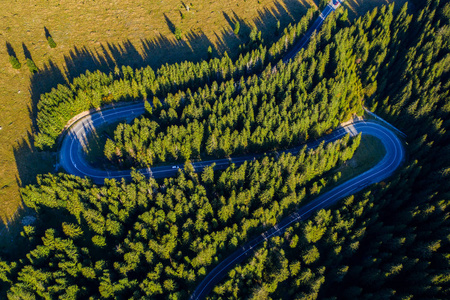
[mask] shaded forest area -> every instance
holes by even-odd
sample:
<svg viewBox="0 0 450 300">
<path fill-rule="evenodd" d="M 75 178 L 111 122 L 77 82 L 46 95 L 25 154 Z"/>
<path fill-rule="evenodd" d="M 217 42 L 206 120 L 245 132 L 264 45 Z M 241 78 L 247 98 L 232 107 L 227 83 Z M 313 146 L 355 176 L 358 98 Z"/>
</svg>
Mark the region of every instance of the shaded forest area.
<svg viewBox="0 0 450 300">
<path fill-rule="evenodd" d="M 358 110 L 363 97 L 367 105 L 407 133 L 408 157 L 404 167 L 390 181 L 378 184 L 369 191 L 350 197 L 332 210 L 318 212 L 311 220 L 288 229 L 283 236 L 271 239 L 251 258 L 230 272 L 227 279 L 214 289 L 210 299 L 321 298 L 380 298 L 385 299 L 448 298 L 450 293 L 450 234 L 449 217 L 450 175 L 449 117 L 450 107 L 450 2 L 433 0 L 416 4 L 414 15 L 409 15 L 406 6 L 395 15 L 391 6 L 372 11 L 349 26 L 342 11 L 329 18 L 321 31 L 293 62 L 285 66 L 276 63 L 291 39 L 281 39 L 271 59 L 252 60 L 251 68 L 245 67 L 254 53 L 265 53 L 255 42 L 253 50 L 234 63 L 226 58 L 198 64 L 167 66 L 171 71 L 187 65 L 198 71 L 215 61 L 226 73 L 173 73 L 172 81 L 144 69 L 137 71 L 126 67 L 113 74 L 89 73 L 75 80 L 71 87 L 62 86 L 42 98 L 40 120 L 40 147 L 52 147 L 65 123 L 76 111 L 120 99 L 133 99 L 133 85 L 136 98 L 148 91 L 147 86 L 140 90 L 136 74 L 149 73 L 155 88 L 146 98 L 152 100 L 167 94 L 195 96 L 186 89 L 195 81 L 201 92 L 217 84 L 218 90 L 233 81 L 250 90 L 265 80 L 252 76 L 259 71 L 276 82 L 281 94 L 274 93 L 273 107 L 281 112 L 284 91 L 291 91 L 291 103 L 305 103 L 304 110 L 311 109 L 303 94 L 313 103 L 334 94 L 323 83 L 353 82 L 357 89 L 353 98 L 338 97 L 337 106 Z M 335 179 L 326 172 L 351 156 L 359 141 L 346 139 L 309 153 L 301 152 L 298 156 L 282 155 L 277 159 L 266 157 L 219 173 L 208 167 L 202 174 L 195 174 L 188 163 L 185 171 L 159 184 L 136 173 L 131 183 L 107 180 L 104 186 L 95 186 L 89 180 L 63 174 L 39 176 L 37 185 L 25 187 L 22 191 L 25 204 L 38 211 L 41 220 L 50 220 L 52 215 L 60 215 L 59 222 L 24 227 L 23 238 L 31 246 L 14 257 L 2 256 L 0 263 L 1 290 L 12 299 L 40 297 L 73 299 L 89 296 L 108 298 L 140 298 L 185 299 L 209 270 L 246 239 L 272 225 L 290 210 L 308 200 Z M 285 32 L 287 37 L 305 31 L 309 17 Z M 296 82 L 288 72 L 301 69 L 303 63 L 307 75 Z M 245 97 L 233 96 L 234 89 L 228 98 L 244 101 Z M 111 88 L 122 83 L 126 92 Z M 116 93 L 109 100 L 106 86 Z M 332 121 L 323 130 L 337 126 Z M 269 108 L 267 122 L 274 113 Z M 331 50 L 327 59 L 321 59 L 327 52 Z M 98 102 L 77 100 L 90 98 Z M 319 91 L 323 96 L 309 95 Z M 54 128 L 48 125 L 58 119 Z"/>
<path fill-rule="evenodd" d="M 267 58 L 266 48 L 260 45 L 258 50 L 244 56 L 248 59 L 239 59 L 236 64 L 241 70 L 232 71 L 232 79 L 217 81 L 191 92 L 192 87 L 174 94 L 168 93 L 163 102 L 157 96 L 146 102 L 147 113 L 145 117 L 138 119 L 132 124 L 121 123 L 115 131 L 114 139 L 107 139 L 104 149 L 105 156 L 114 164 L 120 168 L 146 168 L 158 163 L 189 160 L 204 157 L 224 157 L 236 154 L 261 152 L 281 149 L 300 144 L 311 138 L 316 138 L 335 128 L 354 113 L 361 113 L 362 84 L 358 75 L 359 69 L 354 55 L 368 56 L 368 49 L 356 46 L 357 54 L 348 46 L 354 36 L 345 34 L 333 40 L 332 37 L 338 32 L 338 23 L 328 22 L 316 38 L 318 43 L 313 42 L 293 60 L 285 64 L 276 61 L 285 51 L 305 30 L 305 17 L 298 24 L 285 30 L 285 35 L 269 49 Z M 260 34 L 255 31 L 251 33 L 252 49 L 258 45 Z M 344 24 L 347 19 L 347 13 L 338 16 L 338 22 Z M 209 75 L 206 77 L 218 80 L 217 76 Z M 371 65 L 376 65 L 377 61 L 371 61 Z M 220 74 L 224 69 L 214 71 Z M 370 39 L 377 39 L 377 34 Z"/>
<path fill-rule="evenodd" d="M 153 101 L 153 105 L 146 104 L 148 117 L 139 118 L 132 124 L 120 124 L 115 132 L 114 141 L 108 139 L 105 146 L 105 155 L 113 162 L 125 168 L 135 167 L 144 168 L 159 162 L 174 161 L 185 161 L 203 156 L 225 157 L 236 154 L 261 152 L 296 146 L 311 138 L 316 138 L 333 129 L 346 120 L 361 107 L 359 92 L 361 88 L 355 69 L 348 61 L 352 59 L 350 55 L 342 55 L 330 60 L 330 53 L 336 53 L 342 43 L 325 46 L 323 52 L 309 49 L 302 59 L 285 65 L 279 62 L 273 69 L 270 65 L 258 76 L 241 77 L 237 83 L 232 79 L 219 85 L 215 82 L 193 93 L 189 91 L 167 96 L 163 105 L 156 97 Z M 336 69 L 335 65 L 346 65 L 350 68 Z M 314 60 L 313 55 L 317 55 L 318 59 Z M 341 78 L 336 82 L 335 77 Z"/>
</svg>

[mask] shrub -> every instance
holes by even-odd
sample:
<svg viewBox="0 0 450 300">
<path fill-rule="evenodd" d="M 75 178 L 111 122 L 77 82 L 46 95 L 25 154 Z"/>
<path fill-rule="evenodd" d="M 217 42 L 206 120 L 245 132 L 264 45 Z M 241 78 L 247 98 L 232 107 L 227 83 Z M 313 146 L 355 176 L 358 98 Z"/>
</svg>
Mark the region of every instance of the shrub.
<svg viewBox="0 0 450 300">
<path fill-rule="evenodd" d="M 212 53 L 213 51 L 211 46 L 209 46 L 207 51 L 208 55 L 208 59 L 211 59 L 212 57 Z"/>
<path fill-rule="evenodd" d="M 9 59 L 11 64 L 14 69 L 19 69 L 21 68 L 21 64 L 17 58 L 17 57 L 11 55 Z"/>
<path fill-rule="evenodd" d="M 29 59 L 28 57 L 27 60 L 27 65 L 31 73 L 39 72 L 38 71 L 38 69 L 33 60 Z"/>
<path fill-rule="evenodd" d="M 234 31 L 235 35 L 238 35 L 240 30 L 240 23 L 238 22 L 235 23 Z"/>
<path fill-rule="evenodd" d="M 49 36 L 47 40 L 48 40 L 48 43 L 51 48 L 55 48 L 57 45 L 51 36 Z"/>
<path fill-rule="evenodd" d="M 182 38 L 182 33 L 181 29 L 177 27 L 178 28 L 176 28 L 174 33 L 177 40 L 181 40 Z"/>
</svg>

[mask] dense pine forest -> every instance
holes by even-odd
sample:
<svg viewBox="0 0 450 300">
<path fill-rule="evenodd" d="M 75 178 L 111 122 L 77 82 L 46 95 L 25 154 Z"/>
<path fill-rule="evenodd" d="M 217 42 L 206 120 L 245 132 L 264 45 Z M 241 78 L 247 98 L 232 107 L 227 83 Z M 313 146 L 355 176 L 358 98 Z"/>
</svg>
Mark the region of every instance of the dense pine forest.
<svg viewBox="0 0 450 300">
<path fill-rule="evenodd" d="M 288 229 L 282 236 L 269 239 L 254 255 L 233 269 L 208 297 L 212 299 L 330 299 L 347 298 L 414 299 L 450 297 L 450 228 L 449 224 L 450 168 L 450 2 L 430 0 L 426 2 L 414 2 L 414 10 L 405 6 L 396 14 L 392 6 L 379 8 L 350 24 L 342 8 L 330 16 L 320 31 L 292 62 L 284 64 L 279 61 L 283 54 L 307 29 L 315 13 L 311 10 L 298 24 L 289 27 L 274 45 L 263 45 L 254 31 L 240 58 L 235 61 L 227 57 L 197 64 L 186 63 L 163 67 L 155 72 L 149 68 L 134 70 L 128 67 L 118 68 L 110 74 L 97 72 L 84 74 L 69 86 L 62 86 L 41 97 L 37 122 L 40 130 L 35 144 L 42 148 L 52 148 L 68 120 L 79 112 L 115 101 L 146 99 L 147 114 L 132 124 L 120 124 L 105 146 L 105 155 L 119 167 L 146 166 L 165 161 L 184 161 L 206 155 L 219 156 L 284 148 L 324 134 L 354 113 L 361 113 L 363 103 L 406 133 L 408 157 L 401 170 L 389 180 L 347 199 L 332 209 L 319 211 L 310 220 Z M 102 187 L 88 180 L 65 174 L 38 176 L 38 184 L 21 189 L 24 203 L 37 212 L 40 223 L 23 227 L 22 240 L 28 246 L 14 255 L 1 255 L 0 268 L 1 297 L 12 299 L 81 299 L 88 298 L 133 299 L 141 298 L 186 299 L 208 272 L 242 243 L 273 225 L 296 207 L 307 202 L 339 178 L 331 170 L 351 158 L 361 138 L 346 138 L 313 151 L 302 150 L 298 155 L 269 156 L 221 171 L 209 167 L 197 175 L 188 162 L 176 177 L 157 182 L 134 171 L 132 182 L 106 180 Z"/>
<path fill-rule="evenodd" d="M 184 161 L 203 156 L 225 157 L 235 154 L 260 152 L 279 149 L 301 144 L 310 138 L 316 138 L 335 128 L 354 113 L 361 113 L 362 84 L 357 74 L 358 70 L 352 49 L 347 47 L 353 37 L 345 33 L 333 42 L 331 36 L 337 31 L 335 23 L 329 22 L 320 35 L 318 44 L 312 43 L 297 59 L 286 64 L 280 62 L 273 66 L 269 63 L 261 74 L 244 75 L 238 80 L 233 79 L 220 83 L 214 82 L 193 92 L 189 90 L 167 95 L 162 105 L 160 98 L 155 97 L 151 103 L 146 102 L 147 116 L 137 120 L 132 124 L 120 124 L 115 132 L 114 141 L 109 138 L 104 149 L 105 156 L 113 163 L 125 168 L 134 167 L 146 168 L 156 163 L 171 161 Z M 250 63 L 265 61 L 259 54 L 265 52 L 264 48 L 255 55 L 251 55 Z M 291 28 L 281 41 L 298 35 L 296 28 Z M 271 49 L 276 48 L 279 44 L 275 44 Z"/>
<path fill-rule="evenodd" d="M 303 204 L 336 179 L 335 174 L 323 175 L 341 162 L 351 158 L 359 144 L 360 136 L 351 140 L 347 134 L 343 139 L 307 152 L 305 147 L 297 156 L 283 155 L 277 159 L 266 157 L 259 161 L 244 164 L 238 168 L 232 166 L 222 172 L 214 172 L 213 167 L 208 167 L 200 174 L 196 174 L 190 164 L 174 178 L 168 178 L 160 185 L 153 179 L 148 180 L 136 172 L 131 183 L 107 180 L 104 186 L 95 186 L 89 180 L 69 175 L 47 175 L 38 177 L 38 186 L 29 186 L 23 190 L 23 198 L 27 206 L 37 210 L 42 218 L 57 213 L 60 224 L 52 228 L 44 229 L 26 225 L 23 236 L 36 246 L 21 262 L 1 262 L 0 277 L 9 288 L 8 296 L 13 299 L 24 299 L 36 296 L 51 299 L 60 297 L 70 299 L 91 296 L 106 298 L 154 297 L 159 296 L 172 299 L 186 299 L 203 275 L 225 255 L 257 233 L 272 226 L 296 206 Z"/>
</svg>

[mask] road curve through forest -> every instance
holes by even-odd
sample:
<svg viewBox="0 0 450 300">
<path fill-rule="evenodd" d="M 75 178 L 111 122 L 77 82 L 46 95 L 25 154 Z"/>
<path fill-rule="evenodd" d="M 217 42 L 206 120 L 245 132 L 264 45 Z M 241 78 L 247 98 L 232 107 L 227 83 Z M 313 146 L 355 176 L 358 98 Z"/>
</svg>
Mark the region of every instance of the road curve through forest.
<svg viewBox="0 0 450 300">
<path fill-rule="evenodd" d="M 227 273 L 231 268 L 251 255 L 262 242 L 274 236 L 280 235 L 290 226 L 296 222 L 306 219 L 317 210 L 327 208 L 344 198 L 357 192 L 374 183 L 380 182 L 390 176 L 400 165 L 404 158 L 404 148 L 398 137 L 389 129 L 375 122 L 359 121 L 335 130 L 330 134 L 323 137 L 306 145 L 310 150 L 316 147 L 322 142 L 332 142 L 348 134 L 354 136 L 360 133 L 373 136 L 381 140 L 386 152 L 382 160 L 369 170 L 353 178 L 323 194 L 285 218 L 276 225 L 247 243 L 218 264 L 203 280 L 192 294 L 190 299 L 203 299 L 212 289 Z M 106 178 L 110 179 L 131 178 L 131 170 L 104 170 L 93 167 L 86 160 L 84 148 L 88 146 L 88 135 L 100 126 L 126 120 L 130 121 L 145 113 L 144 102 L 133 104 L 113 107 L 89 114 L 80 119 L 67 130 L 59 150 L 59 163 L 68 173 L 83 177 L 88 177 L 98 184 L 103 184 Z M 285 56 L 282 61 L 286 62 L 295 57 L 299 50 L 305 46 L 314 32 L 320 27 L 327 16 L 336 9 L 331 5 L 327 5 L 318 18 L 305 35 Z M 194 169 L 199 172 L 205 167 L 215 163 L 215 169 L 225 169 L 232 163 L 238 166 L 249 160 L 253 160 L 262 155 L 247 155 L 237 157 L 197 162 L 193 162 Z M 139 170 L 144 175 L 159 178 L 174 176 L 184 166 L 176 165 L 162 166 Z M 305 145 L 285 151 L 296 155 Z"/>
<path fill-rule="evenodd" d="M 251 255 L 259 245 L 269 238 L 280 235 L 290 226 L 299 221 L 307 219 L 310 215 L 319 210 L 327 208 L 344 198 L 357 192 L 374 183 L 379 182 L 389 177 L 399 167 L 403 160 L 405 153 L 402 143 L 399 139 L 392 131 L 377 123 L 371 122 L 357 122 L 334 131 L 330 140 L 336 139 L 348 133 L 352 135 L 359 133 L 370 135 L 380 139 L 386 151 L 386 153 L 382 160 L 369 170 L 351 179 L 329 191 L 319 196 L 310 202 L 282 220 L 276 225 L 239 248 L 225 259 L 211 271 L 208 274 L 198 286 L 189 299 L 203 299 L 212 289 L 227 273 L 230 269 Z"/>
</svg>

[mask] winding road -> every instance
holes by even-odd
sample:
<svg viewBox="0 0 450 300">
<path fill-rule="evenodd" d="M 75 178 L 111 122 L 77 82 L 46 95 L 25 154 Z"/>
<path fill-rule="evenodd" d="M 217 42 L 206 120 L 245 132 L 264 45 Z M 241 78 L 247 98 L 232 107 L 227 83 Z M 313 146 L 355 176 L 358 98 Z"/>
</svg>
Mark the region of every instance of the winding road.
<svg viewBox="0 0 450 300">
<path fill-rule="evenodd" d="M 405 155 L 403 144 L 394 132 L 381 124 L 370 121 L 359 121 L 337 129 L 330 134 L 323 137 L 306 145 L 309 149 L 314 149 L 323 141 L 327 143 L 337 140 L 348 134 L 352 136 L 359 134 L 374 136 L 381 141 L 386 151 L 385 156 L 371 169 L 351 179 L 318 197 L 292 214 L 264 233 L 258 236 L 234 252 L 212 270 L 199 285 L 191 296 L 191 299 L 203 299 L 210 291 L 226 274 L 232 267 L 253 253 L 259 244 L 271 237 L 280 235 L 295 222 L 306 219 L 315 211 L 329 207 L 344 198 L 357 192 L 374 183 L 380 182 L 392 175 L 401 164 Z M 131 170 L 117 171 L 110 171 L 97 169 L 91 166 L 85 161 L 83 146 L 86 141 L 86 136 L 96 127 L 109 122 L 113 123 L 122 120 L 124 115 L 131 119 L 142 115 L 144 111 L 144 105 L 140 103 L 101 111 L 87 116 L 73 125 L 69 130 L 60 149 L 60 163 L 68 173 L 84 177 L 90 177 L 96 183 L 103 184 L 105 178 L 131 178 Z M 193 163 L 194 169 L 199 172 L 206 166 L 216 163 L 215 169 L 225 169 L 232 163 L 238 166 L 247 161 L 259 156 L 252 155 L 224 159 L 218 159 Z M 173 176 L 179 171 L 171 166 L 161 166 L 139 171 L 145 175 L 159 178 Z M 285 151 L 296 155 L 305 145 L 301 146 Z"/>
<path fill-rule="evenodd" d="M 322 141 L 326 143 L 334 141 L 348 134 L 354 136 L 360 133 L 373 136 L 380 139 L 386 151 L 385 155 L 381 161 L 371 169 L 355 177 L 323 194 L 285 218 L 279 223 L 267 231 L 248 242 L 225 259 L 210 272 L 197 287 L 189 299 L 203 299 L 211 290 L 227 273 L 235 265 L 251 255 L 260 244 L 267 239 L 281 234 L 294 223 L 307 218 L 317 210 L 330 207 L 338 201 L 361 190 L 370 185 L 381 181 L 390 176 L 402 163 L 405 154 L 403 146 L 400 140 L 390 129 L 374 122 L 359 121 L 335 130 L 330 134 L 307 144 L 307 147 L 312 149 L 318 146 Z M 127 120 L 131 121 L 145 112 L 144 103 L 137 103 L 124 106 L 118 106 L 90 114 L 80 119 L 67 130 L 59 150 L 59 163 L 68 173 L 83 177 L 90 177 L 96 184 L 103 184 L 106 178 L 131 178 L 131 170 L 118 171 L 112 170 L 102 170 L 89 165 L 85 158 L 84 149 L 87 145 L 87 135 L 101 125 Z M 299 50 L 305 46 L 314 32 L 320 27 L 327 16 L 335 10 L 338 5 L 329 4 L 323 11 L 304 37 L 293 48 L 282 60 L 286 62 L 295 57 Z M 215 169 L 225 169 L 232 163 L 238 166 L 246 161 L 254 159 L 262 155 L 249 155 L 238 157 L 197 162 L 193 162 L 194 169 L 199 172 L 205 167 L 215 163 Z M 162 166 L 139 170 L 144 175 L 159 178 L 174 176 L 182 166 L 175 165 L 173 166 Z M 305 146 L 304 145 L 285 151 L 295 155 Z"/>
</svg>

